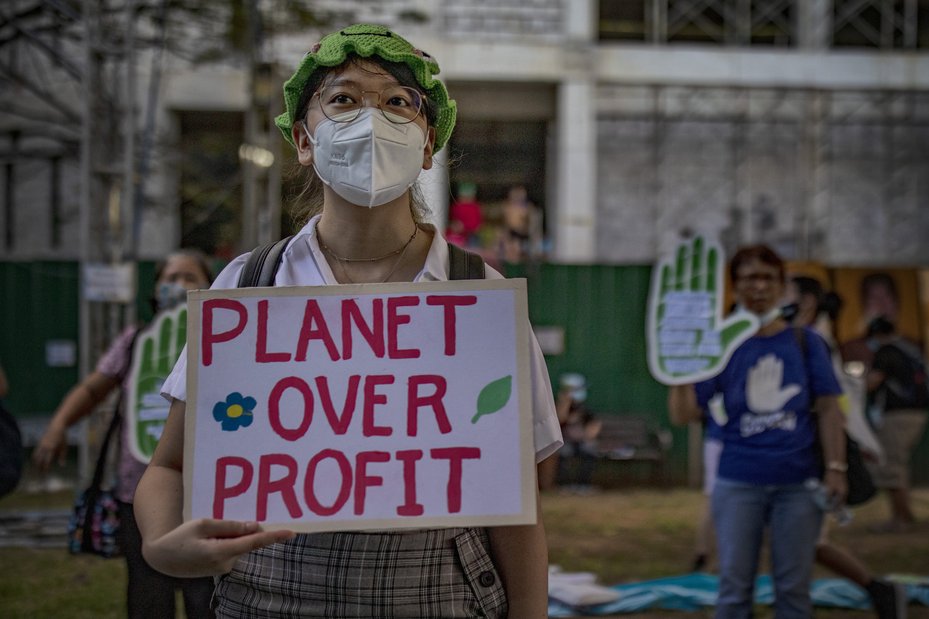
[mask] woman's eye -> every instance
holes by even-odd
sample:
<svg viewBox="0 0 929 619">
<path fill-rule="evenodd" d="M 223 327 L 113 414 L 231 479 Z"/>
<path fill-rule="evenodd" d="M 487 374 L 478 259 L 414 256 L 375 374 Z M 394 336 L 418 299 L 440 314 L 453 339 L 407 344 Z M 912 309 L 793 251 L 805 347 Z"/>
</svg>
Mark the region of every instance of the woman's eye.
<svg viewBox="0 0 929 619">
<path fill-rule="evenodd" d="M 330 102 L 336 104 L 342 104 L 342 105 L 354 103 L 354 99 L 349 94 L 343 93 L 337 93 L 330 98 Z"/>
<path fill-rule="evenodd" d="M 411 101 L 407 97 L 396 95 L 389 98 L 386 104 L 391 107 L 408 107 L 412 105 Z"/>
<path fill-rule="evenodd" d="M 350 92 L 346 91 L 331 89 L 326 89 L 321 96 L 321 100 L 324 105 L 335 105 L 339 106 L 354 105 L 358 98 Z"/>
</svg>

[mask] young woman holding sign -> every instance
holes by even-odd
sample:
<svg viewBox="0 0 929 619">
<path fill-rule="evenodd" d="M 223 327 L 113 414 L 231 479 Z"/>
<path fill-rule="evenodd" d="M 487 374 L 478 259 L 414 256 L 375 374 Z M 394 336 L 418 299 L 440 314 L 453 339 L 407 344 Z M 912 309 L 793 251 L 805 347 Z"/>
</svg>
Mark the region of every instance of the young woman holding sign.
<svg viewBox="0 0 929 619">
<path fill-rule="evenodd" d="M 158 449 L 136 495 L 136 512 L 143 532 L 145 557 L 157 568 L 169 574 L 189 576 L 220 575 L 214 600 L 218 617 L 364 616 L 488 616 L 545 617 L 547 613 L 547 549 L 542 525 L 465 529 L 324 533 L 296 535 L 288 531 L 263 531 L 256 523 L 205 519 L 182 522 L 182 471 L 186 357 L 182 357 L 162 391 L 173 399 L 170 417 Z M 310 178 L 305 196 L 309 213 L 320 210 L 287 246 L 274 283 L 279 286 L 360 283 L 444 281 L 448 279 L 449 247 L 435 228 L 423 222 L 425 211 L 412 187 L 420 172 L 433 166 L 433 154 L 444 146 L 452 132 L 456 109 L 443 84 L 434 77 L 440 69 L 433 58 L 382 26 L 360 24 L 330 34 L 308 52 L 284 88 L 287 111 L 276 120 Z M 561 438 L 544 359 L 533 339 L 531 365 L 534 442 L 537 462 L 560 448 Z M 234 288 L 247 256 L 234 260 L 217 279 L 214 288 Z M 487 278 L 502 277 L 488 268 Z"/>
</svg>

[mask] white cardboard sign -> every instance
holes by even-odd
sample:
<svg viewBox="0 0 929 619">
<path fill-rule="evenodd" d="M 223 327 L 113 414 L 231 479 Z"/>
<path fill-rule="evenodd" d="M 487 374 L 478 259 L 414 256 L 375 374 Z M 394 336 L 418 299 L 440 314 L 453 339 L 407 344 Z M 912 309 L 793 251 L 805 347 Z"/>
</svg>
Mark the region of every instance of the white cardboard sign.
<svg viewBox="0 0 929 619">
<path fill-rule="evenodd" d="M 188 299 L 188 395 L 185 434 L 185 519 L 212 518 L 258 521 L 265 527 L 312 531 L 449 526 L 494 526 L 535 523 L 535 475 L 529 377 L 529 327 L 524 279 L 313 287 L 256 288 L 191 292 Z"/>
</svg>

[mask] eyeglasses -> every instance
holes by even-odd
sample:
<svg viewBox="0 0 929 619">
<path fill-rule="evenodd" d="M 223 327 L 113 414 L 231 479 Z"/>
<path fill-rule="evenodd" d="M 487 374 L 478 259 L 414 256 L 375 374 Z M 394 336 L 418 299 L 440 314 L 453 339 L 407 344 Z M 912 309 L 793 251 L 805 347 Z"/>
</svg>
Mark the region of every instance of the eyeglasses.
<svg viewBox="0 0 929 619">
<path fill-rule="evenodd" d="M 364 106 L 364 95 L 375 95 L 375 105 L 387 120 L 396 124 L 408 124 L 417 118 L 423 108 L 423 95 L 415 89 L 399 85 L 391 85 L 379 91 L 365 91 L 348 84 L 338 84 L 324 87 L 312 95 L 319 99 L 320 107 L 326 117 L 336 122 L 350 122 L 356 119 Z"/>
<path fill-rule="evenodd" d="M 774 274 L 768 273 L 750 273 L 737 276 L 736 283 L 761 284 L 765 284 L 770 285 L 781 280 L 780 278 Z"/>
</svg>

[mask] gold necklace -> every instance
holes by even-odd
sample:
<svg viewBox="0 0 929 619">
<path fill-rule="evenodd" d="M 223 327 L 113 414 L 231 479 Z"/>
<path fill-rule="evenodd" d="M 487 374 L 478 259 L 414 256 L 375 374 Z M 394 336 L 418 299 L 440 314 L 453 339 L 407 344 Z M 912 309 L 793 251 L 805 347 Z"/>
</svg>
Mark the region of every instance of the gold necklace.
<svg viewBox="0 0 929 619">
<path fill-rule="evenodd" d="M 414 231 L 403 245 L 397 249 L 380 256 L 371 258 L 349 258 L 340 256 L 333 251 L 324 241 L 321 236 L 317 225 L 316 232 L 316 236 L 320 246 L 323 249 L 330 255 L 337 260 L 344 263 L 359 262 L 377 262 L 398 254 L 405 252 L 417 235 L 419 227 L 414 221 Z"/>
<path fill-rule="evenodd" d="M 408 248 L 412 241 L 412 237 L 399 251 L 400 254 L 394 264 L 383 279 L 378 283 L 386 283 L 396 271 L 401 263 L 402 263 Z M 339 260 L 338 263 L 343 276 L 348 283 L 353 284 L 357 282 L 351 278 L 346 268 L 345 262 L 352 262 L 350 261 Z M 362 261 L 364 260 L 356 260 L 356 262 Z M 414 230 L 413 237 L 416 234 Z M 338 256 L 332 255 L 338 259 Z"/>
</svg>

